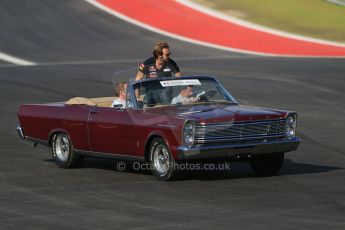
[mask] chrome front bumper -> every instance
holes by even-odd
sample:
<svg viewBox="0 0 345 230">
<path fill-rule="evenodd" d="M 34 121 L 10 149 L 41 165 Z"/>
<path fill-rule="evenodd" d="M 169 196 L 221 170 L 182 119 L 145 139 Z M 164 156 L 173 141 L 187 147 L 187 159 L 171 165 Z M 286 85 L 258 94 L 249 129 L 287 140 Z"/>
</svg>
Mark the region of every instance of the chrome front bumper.
<svg viewBox="0 0 345 230">
<path fill-rule="evenodd" d="M 241 144 L 230 144 L 208 145 L 203 145 L 199 147 L 195 146 L 191 147 L 183 146 L 178 147 L 178 156 L 180 160 L 198 159 L 217 158 L 239 158 L 244 155 L 249 158 L 253 155 L 269 153 L 288 152 L 296 150 L 301 140 L 299 137 L 295 137 L 290 139 L 276 141 Z"/>
</svg>

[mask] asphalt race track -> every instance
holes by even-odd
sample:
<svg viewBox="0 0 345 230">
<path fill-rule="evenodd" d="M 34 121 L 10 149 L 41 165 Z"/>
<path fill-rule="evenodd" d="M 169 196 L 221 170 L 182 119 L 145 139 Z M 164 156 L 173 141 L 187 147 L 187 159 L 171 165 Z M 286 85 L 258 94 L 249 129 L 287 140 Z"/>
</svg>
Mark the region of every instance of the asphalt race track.
<svg viewBox="0 0 345 230">
<path fill-rule="evenodd" d="M 0 4 L 0 51 L 36 63 L 36 66 L 18 66 L 0 60 L 0 147 L 0 229 L 215 229 L 345 229 L 345 201 L 344 196 L 345 180 L 345 59 L 315 59 L 271 58 L 231 53 L 178 41 L 155 34 L 129 24 L 103 12 L 81 0 L 56 0 L 22 1 L 2 0 Z M 103 159 L 87 158 L 81 168 L 60 170 L 51 159 L 50 149 L 40 146 L 35 149 L 19 140 L 15 130 L 17 107 L 23 103 L 40 103 L 62 101 L 74 96 L 97 97 L 113 95 L 113 74 L 120 70 L 137 66 L 140 61 L 150 55 L 153 43 L 159 40 L 167 40 L 172 48 L 173 56 L 178 62 L 184 74 L 210 74 L 216 76 L 237 99 L 244 104 L 293 110 L 298 112 L 298 134 L 303 140 L 298 151 L 287 154 L 283 168 L 278 176 L 257 178 L 246 163 L 231 163 L 231 170 L 218 172 L 202 171 L 184 173 L 184 178 L 178 181 L 166 182 L 157 181 L 148 171 L 138 171 L 127 169 L 123 172 L 116 169 L 116 161 Z M 119 76 L 118 80 L 127 80 Z"/>
</svg>

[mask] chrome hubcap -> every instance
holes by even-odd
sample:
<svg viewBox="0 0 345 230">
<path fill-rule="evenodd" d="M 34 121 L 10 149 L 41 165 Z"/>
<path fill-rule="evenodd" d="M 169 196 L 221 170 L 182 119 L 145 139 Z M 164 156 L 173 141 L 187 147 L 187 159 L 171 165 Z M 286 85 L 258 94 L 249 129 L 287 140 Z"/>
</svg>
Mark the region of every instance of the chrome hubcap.
<svg viewBox="0 0 345 230">
<path fill-rule="evenodd" d="M 158 174 L 164 175 L 168 172 L 169 166 L 169 156 L 168 151 L 164 145 L 158 145 L 154 151 L 153 162 L 154 160 L 154 165 L 155 169 L 160 173 Z"/>
<path fill-rule="evenodd" d="M 57 156 L 60 161 L 67 161 L 69 154 L 70 147 L 69 145 L 69 141 L 67 137 L 63 135 L 59 135 L 56 140 L 56 146 L 55 144 L 56 154 Z"/>
</svg>

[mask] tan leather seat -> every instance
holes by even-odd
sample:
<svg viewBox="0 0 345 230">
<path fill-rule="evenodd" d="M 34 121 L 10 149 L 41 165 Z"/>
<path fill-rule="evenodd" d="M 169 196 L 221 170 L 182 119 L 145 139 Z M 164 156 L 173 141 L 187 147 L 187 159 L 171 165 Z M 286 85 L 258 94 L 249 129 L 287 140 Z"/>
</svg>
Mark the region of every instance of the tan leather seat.
<svg viewBox="0 0 345 230">
<path fill-rule="evenodd" d="M 65 102 L 65 104 L 74 105 L 72 104 L 86 105 L 102 107 L 111 107 L 112 103 L 116 98 L 117 97 L 106 97 L 92 98 L 78 97 L 74 97 Z"/>
</svg>

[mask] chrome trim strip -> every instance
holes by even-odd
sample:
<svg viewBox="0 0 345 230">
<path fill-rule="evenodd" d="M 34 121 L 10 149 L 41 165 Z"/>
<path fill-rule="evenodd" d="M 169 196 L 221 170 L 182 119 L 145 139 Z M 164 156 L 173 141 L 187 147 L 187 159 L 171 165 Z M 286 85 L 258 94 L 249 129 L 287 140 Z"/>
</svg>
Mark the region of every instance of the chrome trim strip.
<svg viewBox="0 0 345 230">
<path fill-rule="evenodd" d="M 250 140 L 261 139 L 263 140 L 267 138 L 282 138 L 285 136 L 283 135 L 270 135 L 262 134 L 259 136 L 260 135 L 254 136 L 245 136 L 230 138 L 195 138 L 195 141 L 200 144 L 211 143 L 221 142 L 234 141 Z"/>
<path fill-rule="evenodd" d="M 94 157 L 100 157 L 113 159 L 117 159 L 130 160 L 144 162 L 146 161 L 144 157 L 135 156 L 122 154 L 117 154 L 100 152 L 90 151 L 85 150 L 81 150 L 75 149 L 75 153 L 76 152 L 79 154 Z"/>
<path fill-rule="evenodd" d="M 158 124 L 158 127 L 163 127 L 172 128 L 176 128 L 176 126 L 175 125 L 163 124 Z"/>
<path fill-rule="evenodd" d="M 266 120 L 254 121 L 246 122 L 248 121 L 238 122 L 229 122 L 219 123 L 215 123 L 203 124 L 205 125 L 200 124 L 196 125 L 196 128 L 201 128 L 217 126 L 232 126 L 236 125 L 251 124 L 269 123 L 276 122 L 281 122 L 286 120 L 286 118 L 282 119 L 280 119 Z"/>
</svg>

